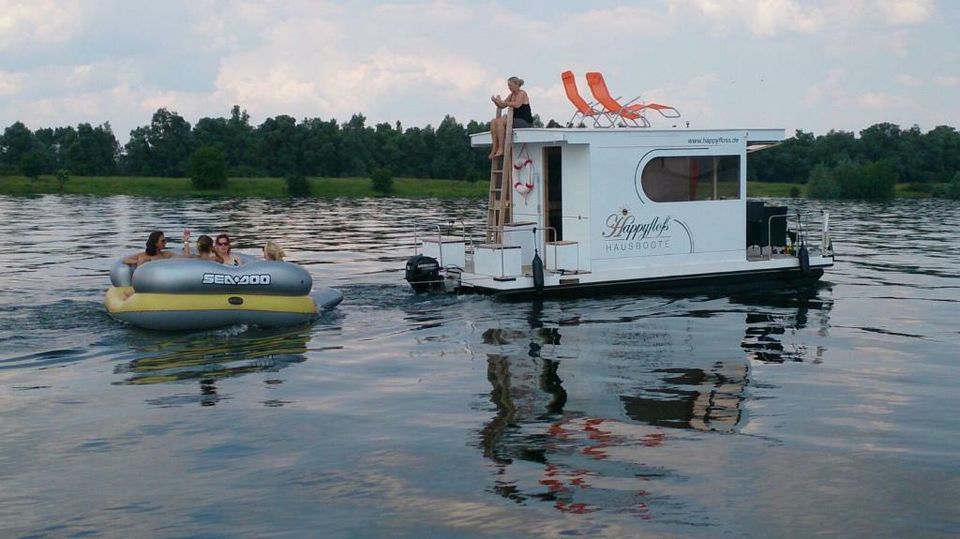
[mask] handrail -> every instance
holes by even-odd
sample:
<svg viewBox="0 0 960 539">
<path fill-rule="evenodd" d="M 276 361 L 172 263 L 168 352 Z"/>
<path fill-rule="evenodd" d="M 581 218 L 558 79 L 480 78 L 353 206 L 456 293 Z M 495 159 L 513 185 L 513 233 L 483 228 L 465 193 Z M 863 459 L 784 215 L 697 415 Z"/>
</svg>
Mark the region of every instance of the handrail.
<svg viewBox="0 0 960 539">
<path fill-rule="evenodd" d="M 787 214 L 779 215 L 772 215 L 767 218 L 767 244 L 761 246 L 761 256 L 763 256 L 763 247 L 769 247 L 769 253 L 765 255 L 765 259 L 771 259 L 773 254 L 772 247 L 772 221 L 776 218 L 783 218 L 788 224 L 791 219 L 795 219 L 797 226 L 797 244 L 803 245 L 807 243 L 808 233 L 807 229 L 808 225 L 807 223 L 810 212 L 808 211 L 800 212 L 798 209 L 794 215 Z M 821 224 L 821 231 L 820 248 L 822 253 L 832 252 L 832 248 L 829 231 L 829 212 L 821 210 L 824 218 Z"/>
<path fill-rule="evenodd" d="M 414 254 L 419 254 L 420 241 L 419 238 L 421 226 L 413 225 L 413 230 L 414 234 L 413 239 Z M 441 223 L 437 223 L 431 226 L 436 229 L 436 236 L 438 245 L 442 246 L 443 242 L 443 232 L 441 227 Z M 441 246 L 439 250 L 439 258 L 438 262 L 441 267 L 445 267 L 443 260 L 443 250 Z M 460 220 L 462 233 L 465 242 L 467 237 L 466 235 L 465 224 L 462 219 Z M 448 229 L 453 226 L 454 221 L 452 220 L 447 222 Z"/>
<path fill-rule="evenodd" d="M 786 213 L 782 215 L 772 215 L 767 218 L 767 243 L 766 247 L 770 248 L 769 249 L 769 253 L 765 256 L 768 260 L 772 258 L 773 251 L 772 242 L 772 220 L 776 218 L 783 218 L 785 221 L 785 226 L 789 216 Z M 761 256 L 763 256 L 763 249 L 761 246 Z"/>
<path fill-rule="evenodd" d="M 498 227 L 486 225 L 478 229 L 474 229 L 472 235 L 467 233 L 465 221 L 461 219 L 456 220 L 450 220 L 445 223 L 448 228 L 448 236 L 452 234 L 449 229 L 459 222 L 460 228 L 460 237 L 472 254 L 476 254 L 475 237 L 477 231 L 482 230 L 481 236 L 486 238 L 490 229 L 496 229 L 501 239 L 503 238 L 504 225 Z M 551 236 L 555 241 L 558 234 L 557 229 L 551 226 L 535 226 L 533 229 L 535 248 L 542 258 L 544 265 L 548 266 L 548 254 L 546 246 Z M 419 245 L 419 237 L 422 227 L 414 226 L 414 250 L 415 254 Z M 429 228 L 436 229 L 437 243 L 442 245 L 442 224 L 438 223 Z M 439 249 L 441 258 L 438 262 L 441 267 L 445 267 L 442 259 L 443 249 Z"/>
</svg>

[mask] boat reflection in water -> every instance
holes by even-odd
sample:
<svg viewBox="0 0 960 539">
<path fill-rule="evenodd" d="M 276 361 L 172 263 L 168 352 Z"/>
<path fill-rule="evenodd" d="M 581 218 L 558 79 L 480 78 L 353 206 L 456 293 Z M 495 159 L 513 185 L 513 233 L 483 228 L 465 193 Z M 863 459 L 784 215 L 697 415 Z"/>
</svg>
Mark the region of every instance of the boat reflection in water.
<svg viewBox="0 0 960 539">
<path fill-rule="evenodd" d="M 125 377 L 115 385 L 147 385 L 196 381 L 200 384 L 199 395 L 178 395 L 150 399 L 148 403 L 160 406 L 175 406 L 197 402 L 202 406 L 213 406 L 223 398 L 217 391 L 217 381 L 251 373 L 279 371 L 291 365 L 306 361 L 308 347 L 311 337 L 311 328 L 307 326 L 294 329 L 277 330 L 246 329 L 239 331 L 224 330 L 172 339 L 168 336 L 157 336 L 154 342 L 139 341 L 131 346 L 137 358 L 117 366 L 114 372 Z M 266 406 L 280 406 L 284 403 L 265 401 Z M 282 380 L 268 380 L 267 383 L 280 384 Z"/>
<path fill-rule="evenodd" d="M 689 336 L 691 317 L 643 319 L 623 324 L 582 324 L 578 318 L 543 325 L 538 305 L 528 315 L 529 330 L 491 328 L 483 333 L 484 344 L 499 350 L 487 353 L 487 372 L 495 414 L 478 433 L 483 454 L 495 464 L 493 492 L 518 503 L 546 502 L 561 512 L 582 513 L 612 511 L 647 520 L 683 511 L 685 502 L 673 498 L 673 484 L 686 481 L 685 458 L 701 457 L 715 433 L 739 434 L 748 420 L 745 412 L 751 360 L 760 359 L 755 342 L 763 342 L 764 360 L 769 360 L 789 328 L 803 329 L 809 308 L 824 308 L 809 298 L 800 302 L 794 316 L 778 314 L 784 310 L 767 308 L 766 318 L 748 308 L 742 349 L 748 354 L 726 359 L 710 359 L 709 354 L 722 354 L 723 348 L 672 342 Z M 579 350 L 581 343 L 608 342 L 607 348 Z M 576 391 L 585 384 L 606 385 L 606 391 Z M 726 304 L 722 316 L 740 316 Z M 611 331 L 610 335 L 597 336 L 597 331 Z M 797 353 L 789 359 L 801 360 Z"/>
<path fill-rule="evenodd" d="M 815 364 L 822 362 L 825 350 L 819 346 L 814 352 L 814 358 L 809 358 L 809 351 L 804 343 L 788 334 L 806 328 L 811 322 L 811 309 L 814 313 L 813 322 L 820 336 L 825 336 L 829 330 L 829 314 L 832 309 L 832 301 L 823 299 L 833 291 L 828 283 L 821 283 L 816 287 L 804 289 L 790 293 L 780 293 L 764 296 L 762 302 L 751 296 L 738 297 L 734 299 L 740 304 L 767 307 L 759 312 L 748 312 L 746 319 L 746 332 L 741 344 L 749 359 L 766 363 L 802 362 L 809 359 Z M 769 307 L 779 307 L 782 312 L 773 311 Z"/>
</svg>

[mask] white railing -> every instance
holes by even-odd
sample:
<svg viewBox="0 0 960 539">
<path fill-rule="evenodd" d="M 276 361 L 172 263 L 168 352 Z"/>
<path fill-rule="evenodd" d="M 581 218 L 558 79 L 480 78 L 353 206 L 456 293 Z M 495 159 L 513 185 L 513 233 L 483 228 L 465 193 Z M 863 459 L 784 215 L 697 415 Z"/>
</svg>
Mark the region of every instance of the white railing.
<svg viewBox="0 0 960 539">
<path fill-rule="evenodd" d="M 439 223 L 429 226 L 429 234 L 425 233 L 422 226 L 413 225 L 413 244 L 414 254 L 421 254 L 421 237 L 435 237 L 438 245 L 442 245 L 444 236 L 448 237 L 456 237 L 454 226 L 459 223 L 459 236 L 464 242 L 467 256 L 473 255 L 475 251 L 475 244 L 479 242 L 474 238 L 479 230 L 481 238 L 490 237 L 488 233 L 492 231 L 496 232 L 498 237 L 503 238 L 504 226 L 484 226 L 479 229 L 474 229 L 472 234 L 468 234 L 465 222 L 461 219 L 448 221 L 444 223 Z M 556 238 L 557 232 L 555 228 L 549 226 L 545 227 L 535 226 L 533 230 L 535 246 L 546 268 L 548 265 L 546 244 L 549 237 Z M 443 249 L 441 247 L 438 262 L 441 268 L 446 267 L 442 258 Z"/>
<path fill-rule="evenodd" d="M 767 259 L 771 258 L 773 254 L 772 237 L 772 225 L 774 219 L 784 219 L 787 232 L 789 236 L 791 221 L 795 226 L 796 240 L 793 245 L 795 250 L 797 245 L 806 245 L 808 238 L 808 229 L 810 225 L 810 218 L 811 212 L 804 212 L 796 211 L 792 214 L 788 213 L 781 215 L 772 215 L 767 218 L 767 244 L 761 247 L 761 255 Z M 822 254 L 828 256 L 832 254 L 832 248 L 829 229 L 829 212 L 821 210 L 823 217 L 820 223 L 820 240 L 819 247 Z"/>
</svg>

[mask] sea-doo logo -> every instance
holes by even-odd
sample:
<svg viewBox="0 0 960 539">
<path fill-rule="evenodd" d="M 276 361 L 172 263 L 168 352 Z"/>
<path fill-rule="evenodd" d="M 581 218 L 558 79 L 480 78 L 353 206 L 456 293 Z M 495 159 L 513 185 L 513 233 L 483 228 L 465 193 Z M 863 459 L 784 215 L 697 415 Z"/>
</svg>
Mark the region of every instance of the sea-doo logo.
<svg viewBox="0 0 960 539">
<path fill-rule="evenodd" d="M 236 275 L 209 273 L 204 273 L 202 279 L 202 284 L 223 285 L 271 285 L 271 277 L 269 274 L 249 275 Z"/>
</svg>

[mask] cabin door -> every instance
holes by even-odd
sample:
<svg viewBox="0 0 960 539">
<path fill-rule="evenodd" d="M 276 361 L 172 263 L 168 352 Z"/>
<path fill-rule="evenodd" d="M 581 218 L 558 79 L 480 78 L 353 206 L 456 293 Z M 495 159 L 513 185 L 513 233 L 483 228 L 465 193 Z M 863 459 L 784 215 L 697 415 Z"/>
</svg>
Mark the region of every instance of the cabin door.
<svg viewBox="0 0 960 539">
<path fill-rule="evenodd" d="M 561 146 L 543 148 L 544 178 L 544 198 L 543 205 L 545 213 L 546 241 L 559 241 L 563 239 L 562 220 L 562 159 Z"/>
</svg>

